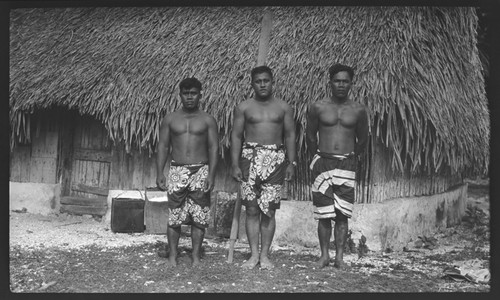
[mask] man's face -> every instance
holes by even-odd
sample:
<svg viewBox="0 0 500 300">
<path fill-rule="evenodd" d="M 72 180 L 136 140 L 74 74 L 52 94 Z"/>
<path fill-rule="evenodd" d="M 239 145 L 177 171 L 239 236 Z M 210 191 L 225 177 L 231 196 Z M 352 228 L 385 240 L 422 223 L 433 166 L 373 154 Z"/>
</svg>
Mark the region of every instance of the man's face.
<svg viewBox="0 0 500 300">
<path fill-rule="evenodd" d="M 350 89 L 352 85 L 352 82 L 349 73 L 345 71 L 342 71 L 337 73 L 331 78 L 330 83 L 333 95 L 338 98 L 342 99 L 347 97 Z"/>
<path fill-rule="evenodd" d="M 271 96 L 272 94 L 272 89 L 273 81 L 270 75 L 266 72 L 262 73 L 260 73 L 255 75 L 252 81 L 252 88 L 253 88 L 256 95 L 260 98 L 267 98 Z"/>
<path fill-rule="evenodd" d="M 183 106 L 185 109 L 192 110 L 198 108 L 200 97 L 201 99 L 201 94 L 199 89 L 194 87 L 188 89 L 184 88 L 181 90 L 180 95 Z"/>
</svg>

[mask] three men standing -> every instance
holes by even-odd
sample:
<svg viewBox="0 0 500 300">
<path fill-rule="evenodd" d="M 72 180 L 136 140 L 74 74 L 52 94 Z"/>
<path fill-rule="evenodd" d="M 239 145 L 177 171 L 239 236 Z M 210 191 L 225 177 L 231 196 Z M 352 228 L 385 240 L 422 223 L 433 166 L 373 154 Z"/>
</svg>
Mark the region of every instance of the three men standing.
<svg viewBox="0 0 500 300">
<path fill-rule="evenodd" d="M 296 164 L 296 140 L 295 125 L 291 106 L 273 95 L 274 78 L 270 67 L 260 66 L 251 70 L 251 80 L 254 96 L 235 107 L 231 142 L 232 177 L 239 182 L 243 204 L 246 208 L 246 231 L 252 256 L 241 266 L 250 269 L 260 264 L 261 269 L 270 269 L 275 267 L 269 259 L 269 251 L 275 232 L 275 211 L 280 208 L 281 189 L 284 181 L 293 181 Z M 306 136 L 308 149 L 313 158 L 310 166 L 313 180 L 312 188 L 314 217 L 318 222 L 318 233 L 321 255 L 317 263 L 320 269 L 330 264 L 329 245 L 332 229 L 331 220 L 335 222 L 334 235 L 336 250 L 334 267 L 344 268 L 343 252 L 348 230 L 348 220 L 351 216 L 355 196 L 354 192 L 355 186 L 357 157 L 365 150 L 368 137 L 368 118 L 365 106 L 350 99 L 349 93 L 354 75 L 352 67 L 336 64 L 329 68 L 331 95 L 308 106 Z M 201 84 L 196 78 L 187 78 L 180 83 L 180 94 L 183 105 L 182 109 L 167 115 L 161 124 L 157 163 L 157 187 L 168 191 L 170 213 L 167 235 L 170 250 L 168 263 L 175 265 L 181 224 L 192 224 L 193 266 L 200 263 L 199 253 L 208 219 L 210 204 L 210 192 L 214 185 L 215 170 L 218 158 L 218 142 L 217 125 L 215 119 L 198 108 L 201 92 Z M 167 186 L 163 170 L 170 155 L 172 159 L 169 170 L 169 180 Z M 259 252 L 259 239 L 262 243 Z"/>
<path fill-rule="evenodd" d="M 354 71 L 351 67 L 335 63 L 329 70 L 331 96 L 309 105 L 307 119 L 306 137 L 308 149 L 313 158 L 310 166 L 313 180 L 312 191 L 314 210 L 314 218 L 318 220 L 318 234 L 321 252 L 321 257 L 317 263 L 320 268 L 327 266 L 330 260 L 329 253 L 329 243 L 332 229 L 331 220 L 335 221 L 334 235 L 336 250 L 334 266 L 338 268 L 346 267 L 343 261 L 343 253 L 348 231 L 348 220 L 352 215 L 352 210 L 355 197 L 355 187 L 357 158 L 365 149 L 368 137 L 368 120 L 365 106 L 350 99 L 348 95 L 354 75 Z"/>
</svg>

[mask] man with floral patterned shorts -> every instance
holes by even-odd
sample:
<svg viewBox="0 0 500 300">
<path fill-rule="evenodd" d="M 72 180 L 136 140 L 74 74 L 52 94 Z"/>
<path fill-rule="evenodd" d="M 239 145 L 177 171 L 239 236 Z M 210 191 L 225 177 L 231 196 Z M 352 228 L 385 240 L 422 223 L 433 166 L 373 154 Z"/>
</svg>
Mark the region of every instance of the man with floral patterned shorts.
<svg viewBox="0 0 500 300">
<path fill-rule="evenodd" d="M 169 179 L 167 183 L 169 215 L 169 226 L 174 227 L 178 227 L 182 225 L 193 225 L 202 228 L 207 228 L 210 209 L 210 192 L 204 191 L 204 183 L 208 175 L 208 164 L 204 163 L 196 164 L 179 164 L 174 161 L 170 163 L 169 175 Z"/>
<path fill-rule="evenodd" d="M 166 115 L 161 124 L 159 135 L 158 152 L 156 162 L 157 175 L 156 182 L 158 189 L 168 192 L 169 220 L 169 225 L 167 229 L 168 249 L 168 264 L 177 267 L 177 248 L 181 232 L 181 224 L 191 224 L 192 255 L 192 266 L 200 265 L 200 252 L 208 220 L 210 205 L 210 193 L 214 187 L 216 166 L 218 159 L 218 133 L 215 118 L 199 108 L 199 103 L 201 96 L 202 84 L 195 78 L 186 78 L 179 83 L 179 93 L 182 103 L 182 108 Z M 167 176 L 162 172 L 170 157 L 170 163 Z M 162 256 L 166 255 L 161 250 L 158 254 Z"/>
<path fill-rule="evenodd" d="M 240 167 L 242 171 L 243 181 L 241 182 L 242 196 L 242 203 L 246 206 L 258 206 L 264 214 L 271 216 L 270 210 L 275 210 L 280 208 L 281 189 L 287 165 L 285 161 L 285 153 L 283 145 L 261 145 L 257 143 L 244 142 L 242 148 L 242 155 L 240 161 Z"/>
<path fill-rule="evenodd" d="M 245 226 L 251 253 L 250 258 L 242 264 L 242 268 L 251 269 L 259 265 L 261 269 L 270 269 L 274 267 L 268 256 L 276 227 L 275 214 L 277 208 L 279 208 L 280 192 L 283 181 L 293 181 L 296 163 L 295 156 L 295 127 L 292 107 L 286 102 L 273 96 L 273 77 L 272 70 L 266 66 L 259 66 L 251 69 L 251 85 L 254 91 L 254 96 L 242 102 L 235 107 L 231 140 L 232 177 L 241 184 L 242 196 L 242 202 L 245 206 L 246 222 Z"/>
</svg>

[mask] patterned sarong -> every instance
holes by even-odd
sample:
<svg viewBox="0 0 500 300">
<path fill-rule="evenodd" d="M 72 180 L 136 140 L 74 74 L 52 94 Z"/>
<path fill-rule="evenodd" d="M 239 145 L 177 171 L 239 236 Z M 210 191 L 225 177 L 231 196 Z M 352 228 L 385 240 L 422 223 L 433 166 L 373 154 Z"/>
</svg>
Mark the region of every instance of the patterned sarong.
<svg viewBox="0 0 500 300">
<path fill-rule="evenodd" d="M 242 153 L 240 161 L 240 165 L 243 177 L 243 182 L 241 183 L 242 199 L 242 204 L 249 206 L 258 206 L 264 214 L 271 216 L 269 210 L 279 209 L 280 205 L 281 191 L 282 186 L 286 169 L 285 154 L 283 145 L 263 145 L 256 143 L 244 142 L 242 149 Z"/>
<path fill-rule="evenodd" d="M 312 193 L 314 209 L 314 218 L 317 219 L 331 218 L 335 220 L 336 210 L 343 214 L 348 218 L 352 217 L 352 212 L 355 195 L 355 177 L 356 161 L 355 157 L 352 153 L 344 155 L 337 155 L 320 152 L 313 157 L 310 167 L 314 181 L 312 185 Z"/>
<path fill-rule="evenodd" d="M 210 207 L 210 192 L 203 192 L 205 181 L 208 175 L 208 165 L 204 163 L 194 164 L 180 164 L 172 161 L 170 165 L 167 186 L 169 214 L 169 226 L 175 227 L 184 224 L 192 224 L 204 227 L 208 227 L 208 222 Z"/>
</svg>

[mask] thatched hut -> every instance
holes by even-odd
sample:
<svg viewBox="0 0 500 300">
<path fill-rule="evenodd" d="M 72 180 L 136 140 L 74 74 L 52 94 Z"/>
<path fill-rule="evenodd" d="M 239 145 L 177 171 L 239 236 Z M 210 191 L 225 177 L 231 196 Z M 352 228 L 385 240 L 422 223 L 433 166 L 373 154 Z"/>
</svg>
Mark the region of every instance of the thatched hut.
<svg viewBox="0 0 500 300">
<path fill-rule="evenodd" d="M 159 124 L 165 114 L 179 108 L 178 81 L 187 76 L 197 76 L 204 84 L 203 108 L 216 117 L 220 131 L 221 157 L 215 190 L 233 192 L 236 186 L 228 174 L 229 159 L 228 150 L 233 107 L 251 95 L 249 70 L 256 65 L 264 7 L 191 7 L 101 8 L 61 8 L 13 9 L 10 14 L 10 95 L 11 155 L 10 180 L 18 182 L 40 182 L 61 184 L 61 196 L 90 198 L 106 196 L 108 189 L 139 189 L 154 185 L 154 151 L 158 138 Z M 486 174 L 489 162 L 489 120 L 481 64 L 476 43 L 477 17 L 474 8 L 449 7 L 272 7 L 272 28 L 266 63 L 275 71 L 277 95 L 295 108 L 300 163 L 296 180 L 291 188 L 290 199 L 309 200 L 309 173 L 304 135 L 306 105 L 327 95 L 328 66 L 337 61 L 354 66 L 356 73 L 352 97 L 368 106 L 370 113 L 371 137 L 367 154 L 361 164 L 357 203 L 378 203 L 390 198 L 440 193 L 463 181 L 464 176 Z"/>
</svg>

